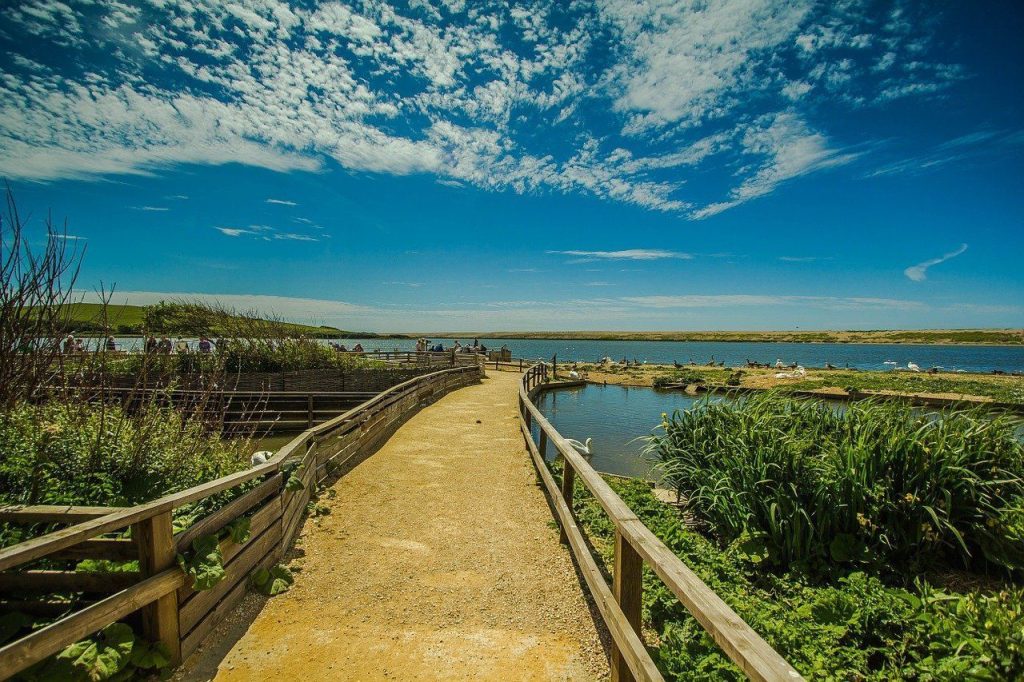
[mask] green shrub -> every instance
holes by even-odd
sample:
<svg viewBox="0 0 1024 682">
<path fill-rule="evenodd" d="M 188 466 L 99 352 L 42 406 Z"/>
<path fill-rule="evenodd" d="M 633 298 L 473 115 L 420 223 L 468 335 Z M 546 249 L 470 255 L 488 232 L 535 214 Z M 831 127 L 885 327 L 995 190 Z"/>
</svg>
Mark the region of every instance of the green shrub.
<svg viewBox="0 0 1024 682">
<path fill-rule="evenodd" d="M 951 411 L 927 414 L 903 404 L 860 402 L 838 411 L 821 402 L 787 399 L 775 393 L 728 401 L 704 401 L 695 409 L 677 413 L 663 422 L 664 432 L 651 438 L 647 450 L 697 517 L 708 524 L 723 543 L 748 535 L 764 543 L 767 560 L 784 568 L 796 563 L 808 568 L 836 565 L 904 568 L 938 560 L 968 565 L 983 558 L 1008 569 L 1024 569 L 1024 450 L 1016 434 L 1020 419 L 976 411 Z"/>
<path fill-rule="evenodd" d="M 174 410 L 150 406 L 133 415 L 126 414 L 121 408 L 109 405 L 51 402 L 40 406 L 22 404 L 0 415 L 0 502 L 7 504 L 68 504 L 124 506 L 141 503 L 248 467 L 248 444 L 244 441 L 224 441 L 195 420 L 190 420 Z"/>
<path fill-rule="evenodd" d="M 809 680 L 875 680 L 1020 679 L 1024 672 L 1024 589 L 1014 588 L 988 595 L 977 592 L 961 594 L 940 591 L 923 582 L 895 588 L 859 570 L 832 578 L 829 584 L 812 584 L 799 573 L 778 574 L 764 571 L 741 538 L 724 549 L 686 526 L 679 511 L 657 499 L 645 482 L 608 478 L 608 483 L 645 525 L 778 652 Z M 652 656 L 668 680 L 744 680 L 744 675 L 653 572 L 644 567 L 644 623 L 658 635 Z M 614 528 L 601 508 L 577 480 L 574 510 L 607 568 L 611 569 Z"/>
</svg>

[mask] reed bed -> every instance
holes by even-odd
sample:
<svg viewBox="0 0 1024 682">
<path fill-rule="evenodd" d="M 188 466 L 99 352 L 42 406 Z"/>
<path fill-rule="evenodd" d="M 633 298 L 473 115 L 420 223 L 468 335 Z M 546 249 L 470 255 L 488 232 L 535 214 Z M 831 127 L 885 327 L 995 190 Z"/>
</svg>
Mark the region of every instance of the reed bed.
<svg viewBox="0 0 1024 682">
<path fill-rule="evenodd" d="M 1019 438 L 1021 419 L 975 409 L 928 412 L 895 402 L 858 402 L 839 410 L 821 401 L 798 400 L 770 393 L 727 401 L 705 401 L 692 410 L 663 416 L 660 432 L 650 438 L 646 450 L 691 513 L 722 543 L 741 541 L 750 553 L 770 565 L 816 572 L 837 567 L 860 566 L 910 575 L 919 568 L 940 564 L 984 570 L 995 567 L 1012 573 L 1024 568 L 1024 449 Z"/>
</svg>

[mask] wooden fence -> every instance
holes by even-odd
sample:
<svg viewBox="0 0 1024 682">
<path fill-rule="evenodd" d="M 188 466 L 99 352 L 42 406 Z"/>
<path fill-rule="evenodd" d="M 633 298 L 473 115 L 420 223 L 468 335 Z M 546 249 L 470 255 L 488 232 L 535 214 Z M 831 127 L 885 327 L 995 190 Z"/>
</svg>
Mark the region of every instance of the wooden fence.
<svg viewBox="0 0 1024 682">
<path fill-rule="evenodd" d="M 376 450 L 419 407 L 453 389 L 478 381 L 482 372 L 478 364 L 433 372 L 404 382 L 325 423 L 302 432 L 265 463 L 141 505 L 126 508 L 44 507 L 0 509 L 0 522 L 60 524 L 66 527 L 0 550 L 0 592 L 2 608 L 52 616 L 63 614 L 59 619 L 0 648 L 0 677 L 10 677 L 116 621 L 137 618 L 144 637 L 167 645 L 175 664 L 192 653 L 244 596 L 249 576 L 257 567 L 269 567 L 280 560 L 300 530 L 310 498 L 317 485 L 345 473 Z M 194 591 L 176 562 L 177 553 L 187 551 L 193 539 L 216 533 L 241 516 L 250 520 L 250 538 L 240 545 L 225 539 L 221 544 L 226 577 L 208 591 Z M 216 494 L 243 493 L 208 513 L 186 529 L 174 534 L 171 517 L 175 509 L 215 500 Z M 66 564 L 88 558 L 122 561 L 139 559 L 139 571 L 127 573 L 81 573 Z M 26 600 L 28 594 L 54 595 L 62 592 L 82 595 L 74 601 Z M 289 476 L 298 477 L 304 487 L 285 486 Z M 30 566 L 44 560 L 44 570 Z"/>
<path fill-rule="evenodd" d="M 641 522 L 583 457 L 555 430 L 534 405 L 533 399 L 548 379 L 548 366 L 539 363 L 524 373 L 519 391 L 521 429 L 537 470 L 547 491 L 561 529 L 561 538 L 570 548 L 613 640 L 611 662 L 612 680 L 663 680 L 642 640 L 641 623 L 643 566 L 645 562 L 714 639 L 726 654 L 750 679 L 763 681 L 802 680 L 801 676 Z M 577 477 L 587 488 L 615 526 L 614 558 L 611 587 L 606 581 L 572 512 L 574 483 Z M 563 479 L 560 488 L 544 462 L 549 442 L 564 461 Z M 539 429 L 539 443 L 534 442 L 532 425 Z"/>
</svg>

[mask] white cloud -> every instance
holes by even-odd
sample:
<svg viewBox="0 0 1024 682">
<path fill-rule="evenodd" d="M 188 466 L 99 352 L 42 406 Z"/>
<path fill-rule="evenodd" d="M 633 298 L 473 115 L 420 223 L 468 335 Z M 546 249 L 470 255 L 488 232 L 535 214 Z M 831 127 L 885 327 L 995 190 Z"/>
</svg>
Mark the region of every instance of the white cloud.
<svg viewBox="0 0 1024 682">
<path fill-rule="evenodd" d="M 279 172 L 324 170 L 329 159 L 348 170 L 402 175 L 426 172 L 443 184 L 522 193 L 579 193 L 659 211 L 704 218 L 771 192 L 782 182 L 849 162 L 855 156 L 810 123 L 806 114 L 825 98 L 853 107 L 940 92 L 962 76 L 957 66 L 929 61 L 930 35 L 923 17 L 896 10 L 882 20 L 856 3 L 814 3 L 810 0 L 706 0 L 697 4 L 657 0 L 581 0 L 558 7 L 536 0 L 517 0 L 501 5 L 415 2 L 406 7 L 379 0 L 311 5 L 280 0 L 151 0 L 147 3 L 28 0 L 0 9 L 8 34 L 29 36 L 38 49 L 23 55 L 21 43 L 3 43 L 13 67 L 0 75 L 0 174 L 22 180 L 91 179 L 118 174 L 149 174 L 177 164 L 244 164 Z M 711 197 L 692 195 L 686 180 L 715 163 L 741 170 Z"/>
<path fill-rule="evenodd" d="M 266 203 L 286 206 L 293 207 L 298 205 L 296 202 L 288 200 L 277 199 L 273 198 L 266 199 Z"/>
<path fill-rule="evenodd" d="M 809 128 L 799 116 L 792 112 L 784 112 L 763 119 L 746 130 L 743 139 L 744 148 L 748 153 L 764 158 L 763 165 L 730 192 L 729 200 L 710 204 L 690 213 L 695 218 L 705 218 L 771 192 L 781 183 L 815 171 L 843 165 L 855 159 L 860 154 L 831 147 L 824 135 Z"/>
<path fill-rule="evenodd" d="M 687 253 L 660 249 L 626 249 L 628 250 L 608 251 L 566 250 L 552 250 L 545 253 L 573 256 L 588 260 L 637 260 L 642 261 L 666 259 L 693 259 L 692 255 Z"/>
<path fill-rule="evenodd" d="M 132 206 L 131 209 L 148 212 L 165 212 L 171 210 L 166 207 L 144 206 Z"/>
<path fill-rule="evenodd" d="M 964 253 L 968 249 L 968 244 L 962 244 L 959 248 L 940 257 L 927 260 L 905 269 L 904 274 L 913 281 L 917 282 L 924 281 L 927 277 L 927 270 L 931 267 L 940 264 Z"/>
</svg>

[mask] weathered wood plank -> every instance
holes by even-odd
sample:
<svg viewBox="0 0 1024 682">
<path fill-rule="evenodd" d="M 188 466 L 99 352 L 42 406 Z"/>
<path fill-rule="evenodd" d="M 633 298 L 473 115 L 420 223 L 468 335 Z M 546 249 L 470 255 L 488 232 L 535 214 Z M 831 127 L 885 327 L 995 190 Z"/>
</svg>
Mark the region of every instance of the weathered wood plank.
<svg viewBox="0 0 1024 682">
<path fill-rule="evenodd" d="M 250 539 L 244 543 L 238 544 L 227 538 L 220 543 L 223 560 L 225 566 L 247 547 L 250 542 L 259 537 L 274 523 L 281 519 L 281 502 L 280 495 L 272 498 L 262 507 L 250 516 Z M 183 604 L 197 593 L 189 583 L 178 590 L 179 604 Z"/>
<path fill-rule="evenodd" d="M 47 555 L 46 559 L 78 561 L 86 559 L 104 559 L 112 561 L 129 561 L 137 559 L 137 551 L 135 543 L 131 540 L 126 539 L 94 538 L 65 549 L 58 550 Z"/>
<path fill-rule="evenodd" d="M 27 524 L 44 522 L 72 524 L 106 515 L 124 509 L 119 507 L 99 507 L 55 505 L 12 505 L 0 507 L 0 522 Z"/>
<path fill-rule="evenodd" d="M 208 534 L 218 532 L 237 518 L 245 514 L 268 497 L 275 494 L 280 490 L 283 476 L 279 473 L 272 476 L 252 490 L 237 498 L 218 510 L 198 521 L 175 537 L 175 543 L 178 553 L 188 548 L 194 539 Z"/>
<path fill-rule="evenodd" d="M 281 523 L 276 521 L 262 536 L 246 543 L 242 552 L 225 566 L 226 576 L 222 581 L 209 590 L 198 592 L 180 608 L 180 633 L 189 633 L 209 611 L 241 581 L 244 582 L 255 567 L 261 560 L 271 554 L 281 539 Z"/>
<path fill-rule="evenodd" d="M 616 531 L 614 549 L 613 594 L 631 628 L 639 635 L 641 632 L 643 560 L 624 538 L 620 532 Z M 613 682 L 634 682 L 634 678 L 622 653 L 616 646 L 611 653 L 611 678 Z"/>
<path fill-rule="evenodd" d="M 139 572 L 112 572 L 108 573 L 49 570 L 35 570 L 20 572 L 0 572 L 0 593 L 23 594 L 27 593 L 38 594 L 45 594 L 57 592 L 69 592 L 104 593 L 120 591 L 138 582 L 140 578 Z"/>
<path fill-rule="evenodd" d="M 249 590 L 247 579 L 238 582 L 224 598 L 202 618 L 200 622 L 182 639 L 182 655 L 185 660 L 200 647 L 203 642 L 243 599 Z M 276 555 L 272 552 L 258 563 L 256 567 L 269 568 L 276 562 Z"/>
<path fill-rule="evenodd" d="M 145 577 L 155 576 L 175 566 L 176 554 L 173 533 L 172 512 L 169 510 L 161 514 L 144 520 L 132 527 L 133 533 L 139 552 L 140 573 Z M 178 604 L 176 591 L 172 590 L 142 608 L 142 633 L 148 640 L 161 643 L 167 647 L 173 666 L 180 662 L 181 656 L 178 620 Z"/>
</svg>

